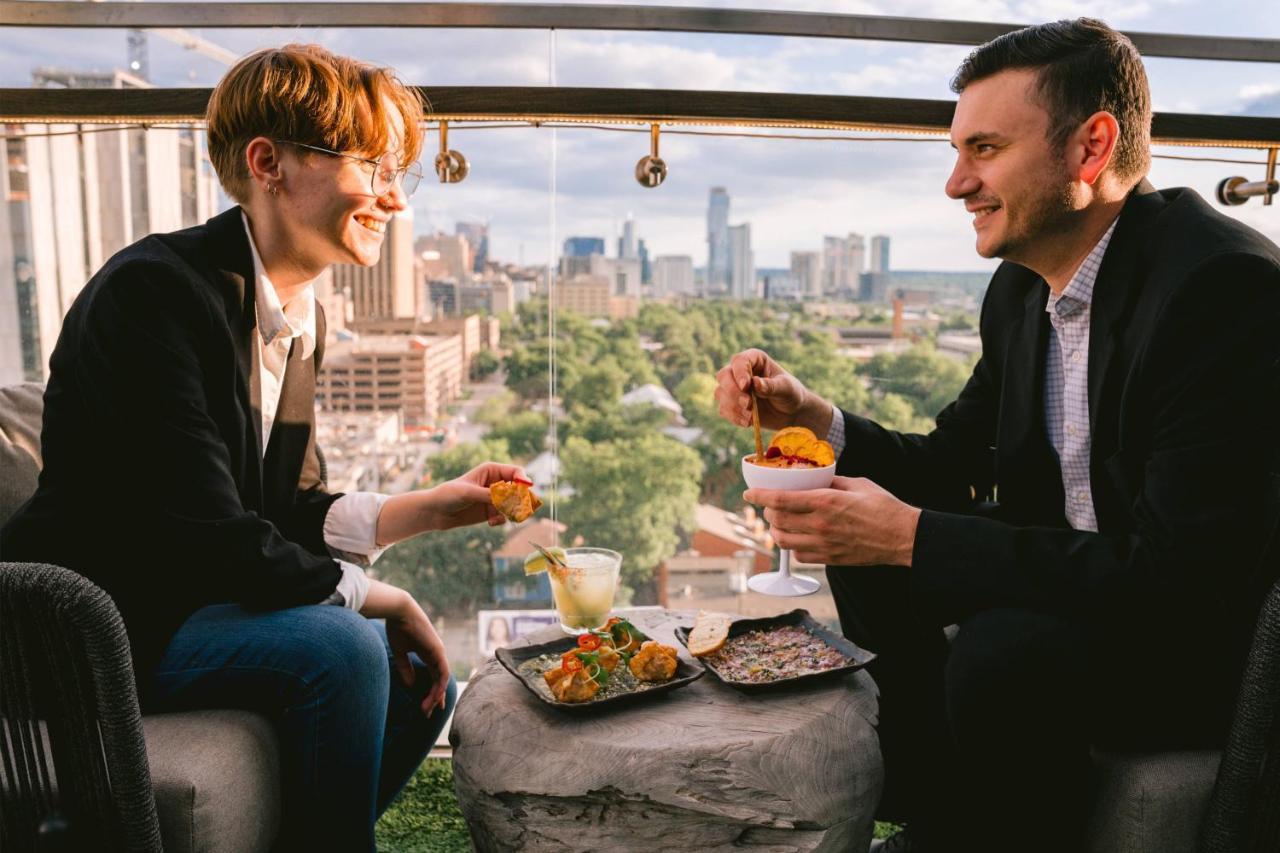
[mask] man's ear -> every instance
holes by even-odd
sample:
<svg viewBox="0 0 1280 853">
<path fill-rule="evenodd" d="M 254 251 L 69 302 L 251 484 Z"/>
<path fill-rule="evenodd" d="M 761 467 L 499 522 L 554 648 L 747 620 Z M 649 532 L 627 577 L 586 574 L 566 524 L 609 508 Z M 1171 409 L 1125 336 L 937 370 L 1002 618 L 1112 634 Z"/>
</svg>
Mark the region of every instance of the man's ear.
<svg viewBox="0 0 1280 853">
<path fill-rule="evenodd" d="M 281 149 L 276 143 L 267 137 L 259 136 L 251 140 L 247 145 L 245 151 L 246 163 L 252 181 L 257 184 L 280 183 L 282 176 L 280 157 Z"/>
<path fill-rule="evenodd" d="M 1079 127 L 1068 143 L 1068 163 L 1080 180 L 1093 186 L 1112 160 L 1118 142 L 1120 130 L 1118 122 L 1112 114 L 1106 111 L 1098 111 L 1086 119 Z"/>
</svg>

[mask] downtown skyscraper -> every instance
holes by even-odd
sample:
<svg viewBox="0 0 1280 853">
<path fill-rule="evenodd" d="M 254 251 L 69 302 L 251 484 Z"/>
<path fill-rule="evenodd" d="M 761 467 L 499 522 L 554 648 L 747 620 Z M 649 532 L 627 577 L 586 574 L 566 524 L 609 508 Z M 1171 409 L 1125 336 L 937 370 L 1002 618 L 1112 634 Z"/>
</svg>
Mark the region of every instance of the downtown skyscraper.
<svg viewBox="0 0 1280 853">
<path fill-rule="evenodd" d="M 731 271 L 728 219 L 729 215 L 729 195 L 724 187 L 713 187 L 710 191 L 707 219 L 708 262 L 707 266 L 706 289 L 708 294 L 724 293 L 729 290 Z"/>
</svg>

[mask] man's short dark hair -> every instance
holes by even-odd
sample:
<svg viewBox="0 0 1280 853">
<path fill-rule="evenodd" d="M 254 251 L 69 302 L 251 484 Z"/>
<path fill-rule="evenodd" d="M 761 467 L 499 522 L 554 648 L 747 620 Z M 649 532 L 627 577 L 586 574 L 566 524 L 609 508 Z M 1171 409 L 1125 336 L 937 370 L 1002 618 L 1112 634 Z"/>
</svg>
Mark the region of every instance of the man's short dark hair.
<svg viewBox="0 0 1280 853">
<path fill-rule="evenodd" d="M 1135 182 L 1146 175 L 1150 165 L 1150 137 L 1151 115 L 1149 84 L 1138 52 L 1128 37 L 1095 19 L 1083 18 L 1042 24 L 1007 33 L 975 49 L 960 66 L 950 85 L 957 95 L 974 82 L 1014 68 L 1037 70 L 1039 100 L 1050 116 L 1049 141 L 1061 147 L 1082 122 L 1097 111 L 1106 110 L 1116 118 L 1121 129 L 1111 164 L 1119 178 Z"/>
</svg>

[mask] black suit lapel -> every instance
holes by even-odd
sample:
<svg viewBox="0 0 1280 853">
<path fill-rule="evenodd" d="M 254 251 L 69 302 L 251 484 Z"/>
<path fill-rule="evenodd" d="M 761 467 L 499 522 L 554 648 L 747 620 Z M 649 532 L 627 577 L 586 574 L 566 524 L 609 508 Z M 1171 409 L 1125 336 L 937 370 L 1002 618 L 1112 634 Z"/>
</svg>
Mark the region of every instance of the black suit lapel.
<svg viewBox="0 0 1280 853">
<path fill-rule="evenodd" d="M 1015 523 L 1042 524 L 1060 516 L 1062 511 L 1062 491 L 1060 470 L 1048 438 L 1044 412 L 1044 372 L 1050 325 L 1046 311 L 1048 288 L 1042 278 L 1033 277 L 1021 313 L 1011 322 L 1005 361 L 997 448 L 997 476 L 1002 495 L 1017 496 L 1018 516 L 1009 518 Z"/>
<path fill-rule="evenodd" d="M 260 371 L 260 350 L 257 339 L 256 302 L 256 279 L 251 251 L 240 208 L 234 207 L 208 221 L 211 267 L 217 271 L 227 303 L 228 321 L 231 328 L 240 379 L 237 390 L 240 405 L 246 414 L 246 431 L 256 439 L 249 468 L 255 481 L 245 484 L 248 494 L 261 495 L 263 442 L 262 429 Z"/>
<path fill-rule="evenodd" d="M 1024 313 L 1011 324 L 1007 358 L 1004 367 L 1004 387 L 998 444 L 1008 460 L 1025 460 L 1029 452 L 1046 443 L 1043 396 L 1045 355 L 1048 337 L 1048 323 L 1045 309 L 1048 290 L 1042 279 L 1037 279 L 1037 284 L 1030 289 L 1024 302 Z"/>
<path fill-rule="evenodd" d="M 1102 423 L 1098 412 L 1114 412 L 1125 371 L 1131 359 L 1126 349 L 1125 330 L 1134 305 L 1142 290 L 1143 277 L 1140 271 L 1148 265 L 1141 263 L 1146 234 L 1153 218 L 1163 204 L 1161 196 L 1145 180 L 1136 187 L 1122 210 L 1103 259 L 1094 288 L 1091 309 L 1088 378 L 1088 397 L 1092 448 L 1095 457 L 1108 456 L 1116 449 L 1116 423 Z"/>
</svg>

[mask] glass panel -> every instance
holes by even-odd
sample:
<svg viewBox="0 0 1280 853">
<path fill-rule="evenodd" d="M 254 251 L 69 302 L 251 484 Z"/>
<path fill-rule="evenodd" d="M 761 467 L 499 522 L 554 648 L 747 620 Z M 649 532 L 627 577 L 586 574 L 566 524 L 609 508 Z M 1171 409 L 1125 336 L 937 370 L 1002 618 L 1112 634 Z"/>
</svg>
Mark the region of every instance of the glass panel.
<svg viewBox="0 0 1280 853">
<path fill-rule="evenodd" d="M 410 589 L 436 617 L 463 678 L 497 641 L 545 623 L 551 595 L 545 575 L 523 575 L 531 540 L 614 547 L 624 553 L 622 602 L 757 612 L 804 607 L 832 621 L 829 596 L 782 602 L 746 593 L 745 577 L 774 564 L 768 532 L 742 502 L 738 459 L 750 449 L 750 433 L 723 425 L 709 400 L 713 373 L 737 349 L 762 345 L 834 401 L 901 428 L 922 429 L 961 384 L 974 354 L 976 310 L 994 263 L 976 256 L 963 210 L 941 192 L 953 159 L 945 139 L 851 140 L 847 134 L 664 127 L 659 146 L 670 173 L 660 188 L 644 190 L 634 180 L 635 163 L 650 151 L 648 128 L 451 127 L 450 147 L 466 156 L 472 173 L 459 185 L 431 181 L 439 129 L 429 126 L 423 156 L 428 176 L 374 269 L 338 268 L 317 286 L 331 337 L 317 397 L 333 488 L 400 491 L 456 476 L 485 458 L 520 461 L 550 505 L 526 528 L 474 528 L 424 536 L 388 551 L 373 571 Z M 952 98 L 947 82 L 969 47 L 698 34 L 559 31 L 550 68 L 547 32 L 457 30 L 205 30 L 183 42 L 152 32 L 143 41 L 122 30 L 11 29 L 0 31 L 0 86 L 212 86 L 226 70 L 225 58 L 286 41 L 313 42 L 394 67 L 406 82 L 429 85 L 565 85 Z M 87 125 L 18 125 L 5 128 L 4 226 L 0 232 L 0 382 L 41 378 L 63 314 L 86 278 L 117 250 L 146 233 L 190 226 L 229 206 L 213 179 L 199 128 L 109 129 Z M 1157 110 L 1280 115 L 1273 65 L 1149 59 Z M 1208 10 L 1158 2 L 1111 8 L 1111 23 L 1134 30 L 1280 37 L 1280 21 L 1258 8 Z M 1158 186 L 1189 185 L 1208 198 L 1230 173 L 1260 179 L 1262 166 L 1156 159 L 1150 176 Z M 1223 210 L 1280 241 L 1276 208 L 1253 203 Z M 1156 154 L 1262 161 L 1257 152 L 1160 147 Z M 1014 4 L 981 17 L 1030 20 L 1038 7 Z M 764 0 L 754 6 L 794 11 L 794 3 Z M 828 12 L 844 4 L 808 3 L 803 10 Z M 966 17 L 931 5 L 920 14 Z"/>
</svg>

